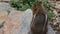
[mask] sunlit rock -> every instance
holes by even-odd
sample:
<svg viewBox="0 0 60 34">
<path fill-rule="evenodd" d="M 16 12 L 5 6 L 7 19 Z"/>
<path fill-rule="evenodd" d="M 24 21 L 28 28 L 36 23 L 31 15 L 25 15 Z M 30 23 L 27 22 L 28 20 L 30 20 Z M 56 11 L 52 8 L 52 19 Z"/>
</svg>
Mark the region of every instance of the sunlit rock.
<svg viewBox="0 0 60 34">
<path fill-rule="evenodd" d="M 20 27 L 19 25 L 19 28 L 17 32 L 17 34 L 28 34 L 30 31 L 30 25 L 32 20 L 33 14 L 31 9 L 27 9 L 24 13 L 24 17 L 23 15 L 22 20 Z"/>
<path fill-rule="evenodd" d="M 5 21 L 7 18 L 7 13 L 5 12 L 0 11 L 0 34 L 3 34 L 4 33 L 3 29 Z"/>
<path fill-rule="evenodd" d="M 13 11 L 15 12 L 11 12 L 8 16 L 8 17 L 5 22 L 4 27 L 4 34 L 16 34 L 18 27 L 19 29 L 19 24 L 21 23 L 22 15 L 23 17 L 23 12 L 17 11 Z"/>
<path fill-rule="evenodd" d="M 0 25 L 2 25 L 2 23 L 6 20 L 7 16 L 7 13 L 5 12 L 0 11 Z"/>
</svg>

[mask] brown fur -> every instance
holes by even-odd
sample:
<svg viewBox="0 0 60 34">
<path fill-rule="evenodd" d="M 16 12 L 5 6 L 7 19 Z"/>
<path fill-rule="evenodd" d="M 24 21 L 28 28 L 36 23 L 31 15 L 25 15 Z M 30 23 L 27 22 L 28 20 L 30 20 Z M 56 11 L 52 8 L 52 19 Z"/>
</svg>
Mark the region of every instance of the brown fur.
<svg viewBox="0 0 60 34">
<path fill-rule="evenodd" d="M 37 3 L 39 2 L 35 3 L 34 2 L 33 13 L 33 14 L 42 13 L 46 14 L 46 11 L 42 3 L 42 2 Z"/>
<path fill-rule="evenodd" d="M 47 22 L 46 24 L 44 32 L 43 29 L 42 31 L 45 21 L 44 22 L 45 18 L 46 17 L 44 17 L 46 13 L 45 9 L 42 3 L 43 2 L 38 2 L 40 3 L 35 3 L 34 6 L 33 11 L 33 15 L 37 14 L 36 15 L 34 19 L 34 16 L 32 22 L 31 26 L 31 30 L 32 34 L 46 34 L 47 30 Z"/>
</svg>

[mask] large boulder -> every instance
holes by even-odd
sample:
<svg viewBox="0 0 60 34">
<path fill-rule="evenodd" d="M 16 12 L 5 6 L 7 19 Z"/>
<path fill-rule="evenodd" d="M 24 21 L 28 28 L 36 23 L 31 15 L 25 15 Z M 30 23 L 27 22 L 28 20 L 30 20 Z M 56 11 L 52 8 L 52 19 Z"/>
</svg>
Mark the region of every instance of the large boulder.
<svg viewBox="0 0 60 34">
<path fill-rule="evenodd" d="M 4 22 L 7 18 L 7 13 L 5 12 L 0 11 L 0 34 L 3 34 L 4 33 L 3 29 L 4 25 L 5 22 Z"/>
<path fill-rule="evenodd" d="M 4 30 L 4 34 L 16 34 L 18 28 L 20 23 L 21 23 L 22 15 L 23 17 L 23 12 L 17 11 L 12 12 L 14 11 L 12 11 L 8 16 L 6 20 L 4 25 L 4 29 L 2 30 Z"/>
<path fill-rule="evenodd" d="M 27 9 L 24 13 L 24 16 L 22 17 L 22 21 L 20 25 L 19 26 L 18 30 L 16 34 L 28 34 L 30 31 L 30 25 L 32 20 L 33 14 L 32 10 L 31 9 Z"/>
</svg>

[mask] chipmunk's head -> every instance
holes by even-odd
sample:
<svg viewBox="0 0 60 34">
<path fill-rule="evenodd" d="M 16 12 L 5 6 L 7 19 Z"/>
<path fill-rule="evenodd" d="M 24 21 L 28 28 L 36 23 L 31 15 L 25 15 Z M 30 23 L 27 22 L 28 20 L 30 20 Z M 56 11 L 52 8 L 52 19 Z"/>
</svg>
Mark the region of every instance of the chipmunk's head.
<svg viewBox="0 0 60 34">
<path fill-rule="evenodd" d="M 35 4 L 34 2 L 33 11 L 33 15 L 36 14 L 41 13 L 45 14 L 46 12 L 42 2 L 36 2 Z"/>
</svg>

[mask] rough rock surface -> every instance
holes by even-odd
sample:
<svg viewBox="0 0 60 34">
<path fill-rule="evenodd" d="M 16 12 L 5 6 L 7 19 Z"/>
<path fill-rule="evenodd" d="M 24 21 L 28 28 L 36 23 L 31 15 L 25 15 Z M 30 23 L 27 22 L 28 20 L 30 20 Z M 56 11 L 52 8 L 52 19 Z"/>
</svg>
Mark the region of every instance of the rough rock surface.
<svg viewBox="0 0 60 34">
<path fill-rule="evenodd" d="M 0 11 L 6 12 L 7 10 L 11 11 L 15 11 L 14 8 L 11 7 L 9 3 L 1 2 L 0 3 Z"/>
<path fill-rule="evenodd" d="M 21 19 L 23 15 L 23 12 L 15 11 L 16 12 L 11 12 L 8 16 L 7 20 L 5 22 L 4 27 L 3 31 L 4 29 L 4 34 L 16 34 L 18 28 L 20 23 L 21 23 Z"/>
<path fill-rule="evenodd" d="M 25 13 L 20 11 L 16 11 L 16 10 L 14 10 L 14 8 L 13 8 L 9 5 L 9 3 L 5 3 L 5 2 L 0 2 L 0 26 L 4 22 L 4 27 L 0 28 L 0 34 L 15 34 L 17 32 L 17 30 L 21 21 L 21 19 L 23 15 Z M 10 14 L 8 15 L 7 10 L 9 10 L 10 11 Z M 4 21 L 5 21 L 5 22 Z"/>
<path fill-rule="evenodd" d="M 7 13 L 5 12 L 0 11 L 0 26 L 4 24 L 1 24 L 6 20 L 7 16 Z M 3 31 L 3 25 L 1 29 L 0 27 L 0 34 L 1 34 L 5 33 Z"/>
<path fill-rule="evenodd" d="M 17 33 L 18 34 L 28 34 L 30 30 L 30 25 L 32 20 L 33 14 L 31 9 L 27 9 L 24 13 L 24 16 L 22 17 L 22 21 L 20 25 L 19 26 Z"/>
</svg>

